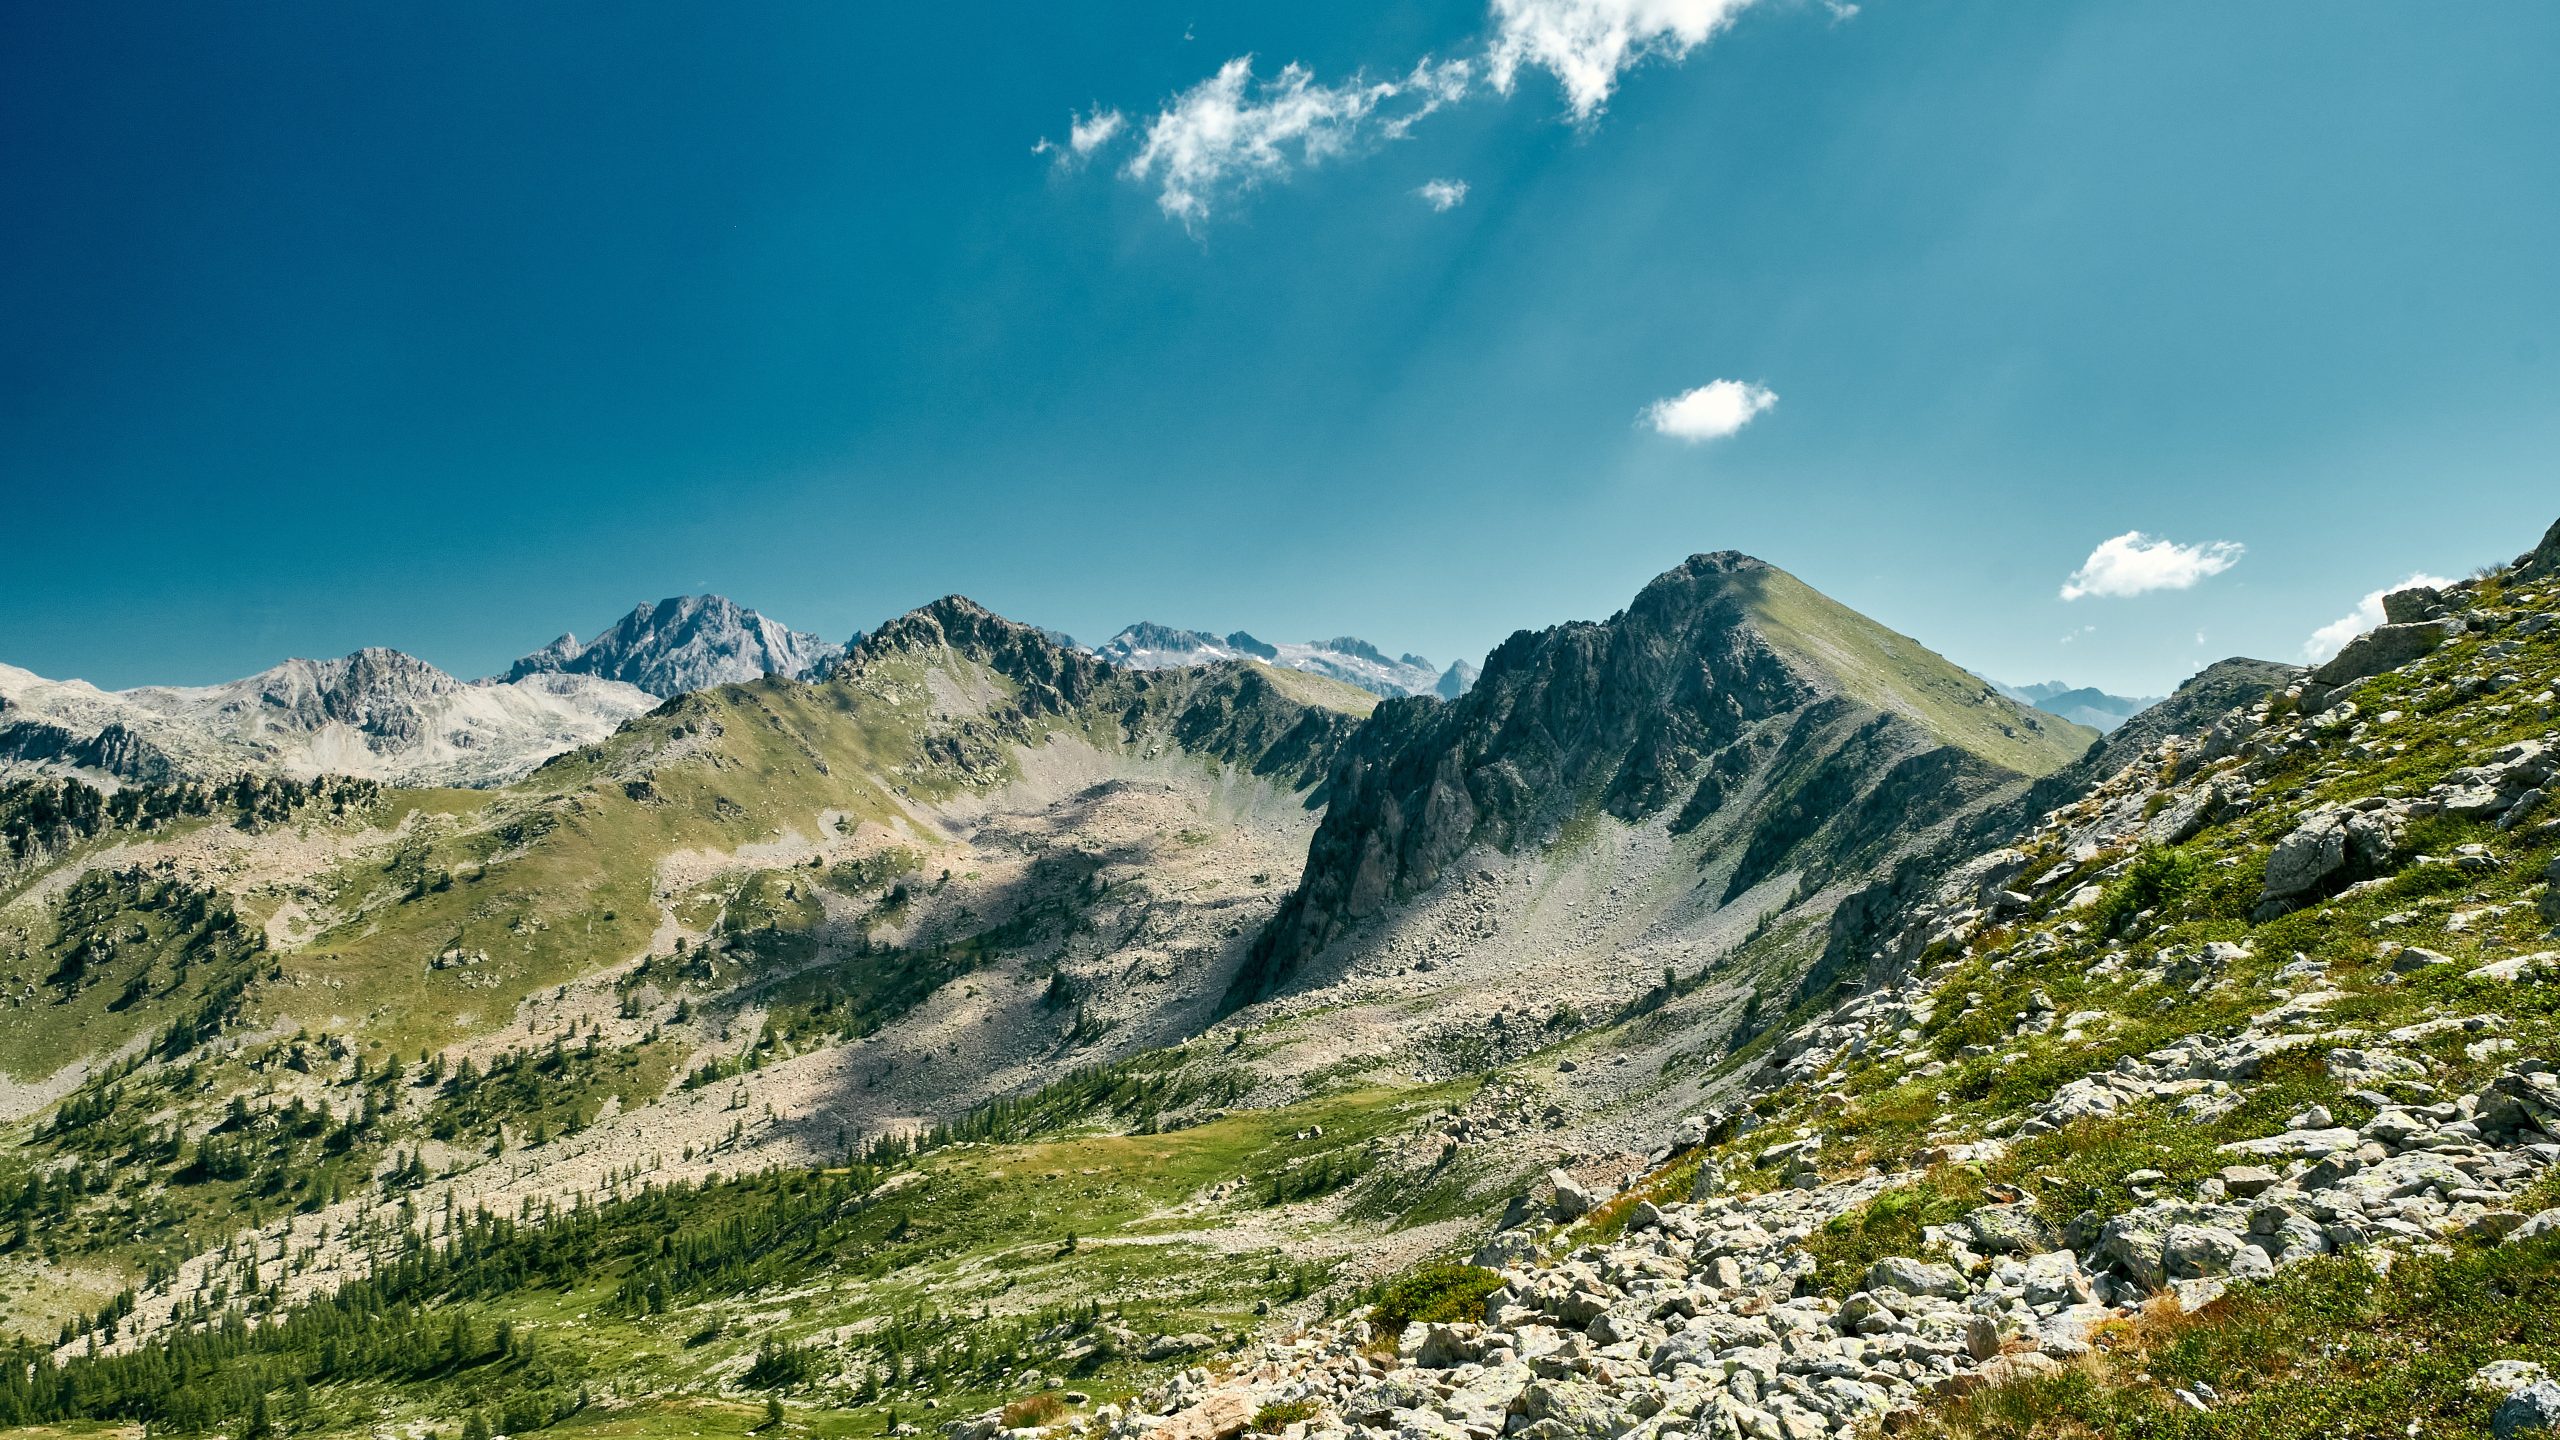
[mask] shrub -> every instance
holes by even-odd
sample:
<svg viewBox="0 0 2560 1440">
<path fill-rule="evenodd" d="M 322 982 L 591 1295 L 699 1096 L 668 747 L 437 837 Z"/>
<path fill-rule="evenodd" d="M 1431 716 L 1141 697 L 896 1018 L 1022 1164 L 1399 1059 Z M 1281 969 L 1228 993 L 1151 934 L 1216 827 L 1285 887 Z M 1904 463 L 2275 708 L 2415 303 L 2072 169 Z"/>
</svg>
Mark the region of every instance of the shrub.
<svg viewBox="0 0 2560 1440">
<path fill-rule="evenodd" d="M 1444 1262 L 1427 1264 L 1387 1281 L 1379 1288 L 1372 1309 L 1373 1323 L 1391 1333 L 1399 1333 L 1412 1322 L 1441 1323 L 1479 1319 L 1485 1299 L 1505 1284 L 1499 1273 L 1477 1266 Z"/>
<path fill-rule="evenodd" d="M 1252 1430 L 1264 1434 L 1277 1434 L 1292 1424 L 1314 1420 L 1321 1407 L 1312 1399 L 1302 1398 L 1296 1400 L 1267 1403 L 1258 1410 L 1252 1421 Z"/>
<path fill-rule="evenodd" d="M 1001 1423 L 1008 1429 L 1040 1427 L 1054 1423 L 1066 1413 L 1066 1403 L 1059 1395 L 1049 1392 L 1041 1392 L 1018 1399 L 1006 1405 L 1001 1412 Z"/>
</svg>

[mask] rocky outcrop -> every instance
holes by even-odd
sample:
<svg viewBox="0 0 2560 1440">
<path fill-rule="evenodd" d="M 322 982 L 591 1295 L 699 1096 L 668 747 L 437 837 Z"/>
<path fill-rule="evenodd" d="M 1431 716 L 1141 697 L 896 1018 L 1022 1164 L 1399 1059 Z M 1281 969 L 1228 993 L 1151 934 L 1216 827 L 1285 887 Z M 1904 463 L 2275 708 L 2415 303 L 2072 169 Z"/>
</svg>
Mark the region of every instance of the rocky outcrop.
<svg viewBox="0 0 2560 1440">
<path fill-rule="evenodd" d="M 713 685 L 749 681 L 771 674 L 799 677 L 819 672 L 841 657 L 843 648 L 812 634 L 795 631 L 720 595 L 674 597 L 639 606 L 589 642 L 568 634 L 517 661 L 502 679 L 512 682 L 543 673 L 583 674 L 623 682 L 664 699 Z"/>
</svg>

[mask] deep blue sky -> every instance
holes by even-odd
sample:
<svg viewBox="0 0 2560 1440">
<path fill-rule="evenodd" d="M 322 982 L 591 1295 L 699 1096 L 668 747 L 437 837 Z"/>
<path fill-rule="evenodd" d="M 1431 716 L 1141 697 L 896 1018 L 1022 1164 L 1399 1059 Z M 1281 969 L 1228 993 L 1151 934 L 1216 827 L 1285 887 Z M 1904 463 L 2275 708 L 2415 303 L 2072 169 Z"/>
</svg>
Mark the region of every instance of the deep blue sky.
<svg viewBox="0 0 2560 1440">
<path fill-rule="evenodd" d="M 2560 505 L 2560 8 L 2545 1 L 2059 4 L 1870 0 L 1854 17 L 1768 0 L 1684 60 L 1645 63 L 1583 124 L 1545 72 L 1466 100 L 1176 223 L 1125 167 L 1149 115 L 1238 55 L 1305 63 L 1322 85 L 1483 50 L 1485 4 L 1109 5 L 98 3 L 4 0 L 0 42 L 0 661 L 112 685 L 217 680 L 296 655 L 389 643 L 470 675 L 655 596 L 709 588 L 833 637 L 950 590 L 1093 640 L 1138 617 L 1295 639 L 1350 632 L 1445 662 L 1522 627 L 1603 615 L 1692 550 L 1746 548 L 1990 675 L 2156 691 L 2224 653 L 2294 658 L 2307 634 L 2413 570 L 2453 574 L 2528 547 Z M 2188 590 L 2063 602 L 2058 588 L 2101 540 L 2136 529 L 2184 543 L 2241 542 L 2246 558 Z M 1637 423 L 1648 403 L 1724 377 L 1768 387 L 1780 402 L 1729 439 L 1685 445 Z M 1127 111 L 1131 129 L 1077 168 L 1032 151 L 1098 105 Z M 1431 178 L 1464 180 L 1466 202 L 1437 212 L 1412 193 Z"/>
</svg>

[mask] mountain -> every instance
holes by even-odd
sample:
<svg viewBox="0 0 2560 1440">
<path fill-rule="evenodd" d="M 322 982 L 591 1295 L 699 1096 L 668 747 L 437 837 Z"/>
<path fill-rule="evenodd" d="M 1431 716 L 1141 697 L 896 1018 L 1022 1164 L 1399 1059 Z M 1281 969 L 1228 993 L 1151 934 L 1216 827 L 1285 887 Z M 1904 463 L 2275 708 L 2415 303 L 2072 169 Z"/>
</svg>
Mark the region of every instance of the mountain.
<svg viewBox="0 0 2560 1440">
<path fill-rule="evenodd" d="M 1224 636 L 1142 622 L 1127 627 L 1094 650 L 1113 664 L 1132 669 L 1147 670 L 1245 659 L 1326 676 L 1385 697 L 1462 694 L 1475 673 L 1475 667 L 1460 661 L 1442 672 L 1418 655 L 1389 656 L 1370 643 L 1352 636 L 1308 643 L 1267 643 L 1241 630 Z"/>
<path fill-rule="evenodd" d="M 2090 687 L 2075 687 L 2063 682 L 2041 682 L 2021 687 L 1994 684 L 2003 694 L 2105 734 L 2135 714 L 2159 702 L 2159 697 L 2134 698 L 2112 695 Z"/>
<path fill-rule="evenodd" d="M 1505 939 L 1469 948 L 1510 953 L 1531 970 L 1574 969 L 1595 996 L 1651 983 L 1652 969 L 1626 966 L 1629 951 L 1707 952 L 1733 944 L 1732 933 L 1802 907 L 1815 914 L 1931 831 L 2071 762 L 2097 735 L 2014 702 L 1939 657 L 1747 555 L 1699 555 L 1654 581 L 1611 620 L 1516 634 L 1493 652 L 1475 686 L 1458 702 L 1387 701 L 1351 743 L 1327 786 L 1326 808 L 1297 891 L 1265 930 L 1230 1003 L 1270 996 L 1293 984 L 1346 972 L 1399 945 L 1451 946 L 1408 933 L 1415 908 L 1451 879 L 1575 865 L 1591 872 L 1576 887 L 1501 888 L 1454 920 Z"/>
<path fill-rule="evenodd" d="M 52 774 L 0 781 L 0 1319 L 18 1336 L 0 1426 L 196 1433 L 895 1433 L 925 1410 L 960 1440 L 1074 1427 L 1116 1440 L 1248 1434 L 1581 1437 L 2044 1433 L 2486 1433 L 2560 1346 L 2560 1018 L 2555 1018 L 2560 530 L 2512 569 L 2385 603 L 2393 623 L 2317 670 L 2224 660 L 2103 737 L 2032 710 L 1750 556 L 1694 556 L 1609 618 L 1513 635 L 1459 699 L 1389 698 L 1255 657 L 1137 670 L 948 596 L 863 635 L 821 679 L 774 675 L 687 692 L 487 790 L 424 790 L 335 778 L 92 787 Z M 388 652 L 274 671 L 236 697 L 269 730 L 415 737 L 411 714 L 480 691 Z M 62 715 L 166 720 L 130 698 L 9 676 Z"/>
<path fill-rule="evenodd" d="M 674 597 L 638 606 L 612 626 L 585 643 L 569 633 L 518 660 L 502 678 L 509 683 L 545 673 L 585 674 L 624 683 L 664 699 L 715 685 L 755 679 L 768 674 L 807 675 L 835 663 L 845 649 L 815 635 L 796 631 L 716 594 Z"/>
<path fill-rule="evenodd" d="M 60 771 L 122 781 L 214 779 L 245 771 L 307 777 L 334 773 L 411 785 L 483 785 L 521 774 L 563 750 L 599 739 L 656 702 L 631 686 L 589 676 L 540 674 L 509 682 L 471 684 L 397 650 L 365 649 L 335 660 L 294 659 L 245 679 L 208 687 L 147 687 L 108 693 L 78 681 L 51 681 L 14 667 L 0 666 L 0 771 Z"/>
</svg>

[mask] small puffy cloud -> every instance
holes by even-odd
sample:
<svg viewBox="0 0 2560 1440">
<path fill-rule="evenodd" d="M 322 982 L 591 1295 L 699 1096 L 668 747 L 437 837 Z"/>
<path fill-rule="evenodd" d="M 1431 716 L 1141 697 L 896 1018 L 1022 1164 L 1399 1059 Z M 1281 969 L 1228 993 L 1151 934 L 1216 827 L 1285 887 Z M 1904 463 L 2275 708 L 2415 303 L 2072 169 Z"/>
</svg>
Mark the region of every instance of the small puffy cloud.
<svg viewBox="0 0 2560 1440">
<path fill-rule="evenodd" d="M 2333 657 L 2357 636 L 2384 623 L 2383 599 L 2391 592 L 2418 586 L 2442 587 L 2456 582 L 2445 577 L 2414 573 L 2400 583 L 2370 592 L 2363 597 L 2353 611 L 2318 629 L 2303 643 L 2302 652 L 2306 660 L 2315 664 Z"/>
<path fill-rule="evenodd" d="M 2061 588 L 2060 597 L 2067 602 L 2090 596 L 2122 598 L 2165 589 L 2188 589 L 2208 577 L 2227 571 L 2243 557 L 2246 547 L 2237 542 L 2221 541 L 2189 546 L 2131 531 L 2102 542 Z"/>
<path fill-rule="evenodd" d="M 1643 421 L 1658 434 L 1693 443 L 1731 436 L 1779 401 L 1776 393 L 1766 387 L 1730 379 L 1718 379 L 1683 393 L 1654 402 L 1642 414 Z"/>
<path fill-rule="evenodd" d="M 1357 76 L 1338 87 L 1320 84 L 1306 67 L 1292 62 L 1266 82 L 1254 79 L 1251 55 L 1229 60 L 1213 76 L 1176 95 L 1147 125 L 1138 151 L 1125 168 L 1131 179 L 1159 185 L 1158 206 L 1170 217 L 1197 224 L 1222 198 L 1377 140 L 1401 139 L 1419 119 L 1464 96 L 1472 79 L 1473 67 L 1463 59 L 1439 63 L 1426 59 L 1400 80 L 1367 81 Z"/>
<path fill-rule="evenodd" d="M 1509 95 L 1523 66 L 1543 69 L 1556 76 L 1576 121 L 1591 119 L 1606 104 L 1623 72 L 1649 57 L 1678 61 L 1731 25 L 1755 0 L 1492 0 L 1493 37 L 1488 50 L 1488 77 L 1495 91 Z"/>
<path fill-rule="evenodd" d="M 1414 193 L 1434 211 L 1446 212 L 1465 202 L 1468 192 L 1468 183 L 1462 180 L 1433 179 L 1418 187 Z"/>
</svg>

